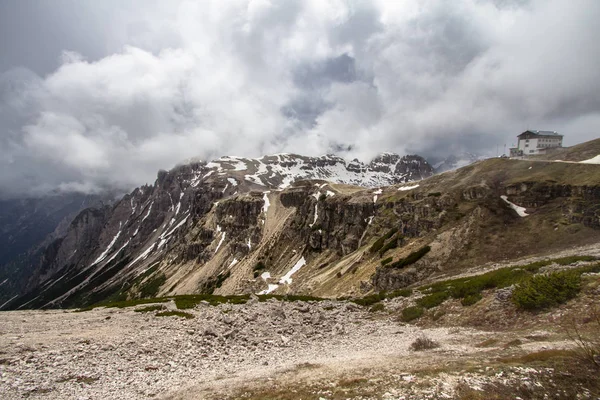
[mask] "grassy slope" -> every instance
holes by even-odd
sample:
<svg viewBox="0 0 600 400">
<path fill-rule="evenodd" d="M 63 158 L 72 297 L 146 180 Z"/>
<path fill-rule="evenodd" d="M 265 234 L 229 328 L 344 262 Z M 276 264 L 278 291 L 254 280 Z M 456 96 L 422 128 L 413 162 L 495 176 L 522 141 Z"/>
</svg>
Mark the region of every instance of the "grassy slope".
<svg viewBox="0 0 600 400">
<path fill-rule="evenodd" d="M 573 161 L 578 162 L 592 158 L 600 154 L 600 139 L 596 139 L 573 146 L 560 149 L 549 154 L 532 157 L 535 159 L 544 160 L 556 160 Z"/>
<path fill-rule="evenodd" d="M 380 197 L 380 203 L 405 199 L 416 206 L 431 199 L 426 195 L 433 193 L 450 196 L 458 202 L 457 213 L 465 216 L 456 220 L 449 218 L 440 229 L 429 232 L 420 237 L 407 239 L 405 245 L 386 253 L 385 257 L 393 257 L 394 261 L 425 245 L 433 242 L 445 250 L 457 246 L 452 253 L 444 258 L 440 266 L 440 272 L 452 275 L 487 263 L 512 261 L 532 256 L 543 256 L 571 248 L 600 242 L 600 231 L 578 224 L 569 223 L 563 213 L 564 199 L 559 198 L 533 209 L 527 209 L 530 214 L 527 218 L 519 218 L 500 198 L 508 186 L 526 182 L 532 182 L 550 185 L 600 185 L 600 165 L 523 161 L 506 159 L 488 159 L 455 171 L 440 174 L 419 182 L 419 188 L 409 191 L 386 190 Z M 322 276 L 314 280 L 308 293 L 326 297 L 353 293 L 358 296 L 358 283 L 362 281 L 369 282 L 371 276 L 380 265 L 380 257 L 369 254 L 368 249 L 375 239 L 363 242 L 362 248 L 346 256 L 344 260 L 316 273 Z M 398 220 L 390 208 L 381 207 L 371 227 L 371 232 L 387 232 Z M 473 187 L 483 187 L 495 194 L 483 199 L 473 200 L 463 200 L 463 193 Z M 449 232 L 451 237 L 455 237 L 455 232 L 461 230 L 466 232 L 459 242 L 464 245 L 461 249 L 456 242 L 440 240 L 444 232 Z M 336 271 L 342 271 L 356 260 L 361 260 L 355 271 L 336 277 Z M 440 256 L 438 250 L 424 258 L 430 260 Z M 370 193 L 366 201 L 370 201 Z"/>
</svg>

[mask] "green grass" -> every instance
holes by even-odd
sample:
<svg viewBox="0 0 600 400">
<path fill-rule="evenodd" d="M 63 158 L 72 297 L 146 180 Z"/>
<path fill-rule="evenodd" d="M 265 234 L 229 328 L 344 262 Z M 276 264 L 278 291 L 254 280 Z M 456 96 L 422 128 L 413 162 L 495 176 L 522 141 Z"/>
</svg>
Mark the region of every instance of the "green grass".
<svg viewBox="0 0 600 400">
<path fill-rule="evenodd" d="M 186 312 L 180 311 L 163 311 L 165 312 L 160 312 L 155 315 L 158 317 L 163 317 L 176 316 L 188 319 L 192 319 L 195 318 L 194 315 Z"/>
<path fill-rule="evenodd" d="M 512 293 L 512 299 L 518 308 L 531 311 L 547 309 L 563 303 L 577 296 L 581 288 L 581 274 L 577 271 L 563 271 L 548 274 L 535 276 L 519 284 Z"/>
<path fill-rule="evenodd" d="M 263 302 L 271 299 L 275 299 L 281 301 L 286 301 L 290 302 L 301 301 L 307 302 L 311 301 L 315 301 L 320 302 L 329 299 L 312 296 L 304 295 L 281 295 L 270 294 L 266 295 L 258 295 L 259 302 Z"/>
<path fill-rule="evenodd" d="M 108 303 L 100 303 L 84 308 L 76 310 L 79 312 L 84 311 L 88 311 L 94 308 L 100 307 L 115 308 L 126 308 L 145 304 L 160 303 L 174 301 L 178 309 L 182 310 L 194 308 L 203 301 L 212 306 L 216 306 L 220 304 L 245 304 L 250 299 L 250 295 L 233 295 L 225 296 L 209 294 L 197 294 L 195 295 L 180 295 L 157 298 L 139 299 L 134 299 L 123 301 Z M 276 295 L 270 294 L 268 295 L 258 295 L 258 301 L 263 302 L 272 299 L 291 302 L 302 301 L 322 301 L 330 299 L 304 295 Z"/>
<path fill-rule="evenodd" d="M 388 268 L 392 268 L 399 269 L 404 268 L 415 263 L 425 256 L 432 248 L 429 246 L 424 246 L 418 250 L 409 254 L 408 256 L 393 263 L 388 266 Z"/>
<path fill-rule="evenodd" d="M 525 265 L 503 268 L 488 272 L 484 274 L 439 282 L 426 286 L 420 288 L 420 290 L 430 293 L 430 296 L 437 293 L 443 293 L 436 297 L 432 297 L 426 300 L 421 300 L 428 305 L 435 303 L 435 299 L 440 299 L 445 296 L 460 299 L 463 306 L 469 306 L 479 301 L 483 290 L 502 288 L 527 282 L 543 267 L 555 263 L 561 265 L 568 265 L 580 261 L 592 261 L 597 259 L 595 257 L 585 256 L 575 256 L 549 260 L 539 261 Z M 595 272 L 600 271 L 600 264 L 596 264 L 588 266 L 581 267 L 571 270 L 579 276 L 585 272 Z"/>
<path fill-rule="evenodd" d="M 413 307 L 408 307 L 402 310 L 401 319 L 404 322 L 409 322 L 419 318 L 424 314 L 424 309 L 420 307 L 416 306 L 411 306 Z"/>
<path fill-rule="evenodd" d="M 198 295 L 184 295 L 174 296 L 175 303 L 178 309 L 189 309 L 194 308 L 203 301 L 208 303 L 209 305 L 214 306 L 227 303 L 234 304 L 244 304 L 250 299 L 249 295 L 238 295 L 224 296 L 209 294 L 200 294 Z"/>
</svg>

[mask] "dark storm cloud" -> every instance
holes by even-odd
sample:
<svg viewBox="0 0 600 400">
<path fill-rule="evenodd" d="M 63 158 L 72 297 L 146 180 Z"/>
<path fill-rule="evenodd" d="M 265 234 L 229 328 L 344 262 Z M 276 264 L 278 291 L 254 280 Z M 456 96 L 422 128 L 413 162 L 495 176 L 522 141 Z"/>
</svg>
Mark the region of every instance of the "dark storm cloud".
<svg viewBox="0 0 600 400">
<path fill-rule="evenodd" d="M 528 128 L 557 130 L 566 135 L 565 142 L 571 144 L 597 137 L 600 123 L 600 48 L 597 44 L 600 3 L 594 0 L 581 0 L 576 7 L 568 0 L 431 0 L 406 2 L 319 0 L 147 1 L 88 1 L 60 0 L 49 2 L 1 2 L 0 11 L 0 194 L 44 193 L 54 189 L 92 191 L 110 187 L 127 188 L 154 180 L 156 171 L 191 157 L 209 158 L 226 154 L 252 156 L 283 151 L 317 155 L 335 150 L 345 157 L 367 160 L 382 151 L 417 152 L 432 157 L 467 151 L 491 151 L 510 143 L 518 132 Z"/>
</svg>

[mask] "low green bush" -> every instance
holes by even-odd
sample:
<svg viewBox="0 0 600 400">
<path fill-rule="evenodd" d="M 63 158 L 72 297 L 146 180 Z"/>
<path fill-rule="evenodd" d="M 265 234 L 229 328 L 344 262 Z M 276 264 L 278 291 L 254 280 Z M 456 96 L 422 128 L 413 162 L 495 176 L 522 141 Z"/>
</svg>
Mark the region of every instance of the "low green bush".
<svg viewBox="0 0 600 400">
<path fill-rule="evenodd" d="M 371 247 L 370 246 L 369 252 L 372 254 L 379 252 L 384 245 L 386 241 L 394 235 L 398 230 L 397 228 L 393 228 L 384 235 L 375 241 Z"/>
<path fill-rule="evenodd" d="M 418 306 L 428 309 L 435 307 L 443 303 L 447 299 L 449 298 L 449 294 L 446 292 L 436 292 L 418 299 L 416 302 Z"/>
<path fill-rule="evenodd" d="M 161 286 L 166 282 L 166 277 L 162 272 L 154 277 L 146 281 L 140 288 L 140 296 L 144 298 L 153 297 L 157 295 L 159 291 Z"/>
<path fill-rule="evenodd" d="M 390 268 L 400 269 L 413 264 L 420 260 L 423 257 L 431 250 L 431 246 L 424 246 L 418 250 L 409 254 L 408 256 L 393 263 L 388 266 Z"/>
<path fill-rule="evenodd" d="M 235 304 L 245 304 L 249 299 L 249 295 L 236 295 L 224 296 L 208 294 L 202 294 L 198 295 L 185 295 L 175 296 L 174 300 L 178 309 L 190 309 L 196 307 L 200 303 L 204 301 L 213 306 L 226 303 Z"/>
<path fill-rule="evenodd" d="M 365 296 L 361 298 L 354 299 L 353 302 L 359 305 L 364 306 L 370 306 L 381 301 L 386 298 L 385 292 L 381 291 L 381 292 Z"/>
<path fill-rule="evenodd" d="M 379 252 L 379 256 L 382 257 L 384 256 L 386 252 L 392 249 L 394 249 L 398 247 L 398 241 L 403 237 L 400 235 L 396 234 L 391 238 L 389 242 L 385 243 Z"/>
<path fill-rule="evenodd" d="M 401 320 L 404 322 L 409 322 L 419 318 L 424 314 L 424 309 L 420 307 L 416 306 L 411 306 L 413 307 L 408 307 L 402 310 Z"/>
<path fill-rule="evenodd" d="M 141 308 L 133 310 L 136 312 L 147 312 L 158 311 L 163 309 L 163 305 L 150 305 L 152 306 L 148 306 Z"/>
<path fill-rule="evenodd" d="M 468 295 L 461 299 L 461 304 L 466 307 L 472 305 L 476 303 L 482 299 L 482 295 L 479 293 L 475 293 L 477 294 L 472 294 Z"/>
<path fill-rule="evenodd" d="M 575 297 L 579 293 L 581 286 L 581 279 L 580 274 L 576 271 L 563 271 L 548 274 L 535 276 L 519 284 L 512 293 L 512 301 L 520 308 L 526 310 L 540 310 L 559 305 Z"/>
<path fill-rule="evenodd" d="M 412 289 L 399 289 L 394 291 L 386 293 L 386 298 L 388 299 L 392 299 L 398 297 L 410 297 L 413 293 Z"/>
<path fill-rule="evenodd" d="M 412 289 L 400 289 L 390 292 L 381 291 L 377 293 L 370 294 L 361 298 L 357 298 L 350 300 L 355 303 L 362 306 L 371 306 L 385 299 L 391 299 L 399 297 L 407 297 L 411 296 L 413 292 Z"/>
<path fill-rule="evenodd" d="M 427 291 L 431 293 L 443 292 L 456 299 L 461 299 L 462 306 L 467 306 L 477 303 L 481 298 L 481 292 L 484 290 L 502 288 L 517 284 L 517 285 L 528 280 L 543 267 L 553 264 L 566 265 L 581 261 L 595 261 L 597 258 L 589 256 L 573 256 L 549 260 L 539 261 L 524 265 L 503 268 L 491 271 L 484 274 L 462 278 L 454 279 L 440 282 L 420 288 L 423 291 Z M 598 263 L 569 270 L 578 276 L 586 272 L 600 272 L 600 263 Z M 394 264 L 387 266 L 391 268 Z"/>
<path fill-rule="evenodd" d="M 313 296 L 305 295 L 284 295 L 269 294 L 265 295 L 258 295 L 259 302 L 263 302 L 271 299 L 275 299 L 281 301 L 286 301 L 290 302 L 301 301 L 307 302 L 311 301 L 315 301 L 320 302 L 328 299 Z"/>
<path fill-rule="evenodd" d="M 389 263 L 393 261 L 393 257 L 389 257 L 381 261 L 381 266 L 384 266 Z"/>
<path fill-rule="evenodd" d="M 376 303 L 368 310 L 371 312 L 375 312 L 384 311 L 385 309 L 385 307 L 383 303 Z"/>
<path fill-rule="evenodd" d="M 188 319 L 191 319 L 195 318 L 194 315 L 186 312 L 178 311 L 163 311 L 165 312 L 160 312 L 156 314 L 157 317 L 161 317 L 176 316 Z"/>
</svg>

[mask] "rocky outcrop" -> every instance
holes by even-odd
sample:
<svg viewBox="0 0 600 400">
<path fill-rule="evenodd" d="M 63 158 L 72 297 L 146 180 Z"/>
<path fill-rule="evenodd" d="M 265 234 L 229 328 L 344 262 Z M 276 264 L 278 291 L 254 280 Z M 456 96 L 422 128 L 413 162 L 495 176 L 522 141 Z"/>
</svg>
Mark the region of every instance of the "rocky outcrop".
<svg viewBox="0 0 600 400">
<path fill-rule="evenodd" d="M 510 196 L 515 203 L 527 208 L 538 208 L 558 198 L 566 199 L 562 207 L 562 211 L 569 223 L 580 223 L 588 227 L 596 229 L 600 229 L 600 185 L 594 185 L 576 186 L 565 184 L 562 185 L 551 182 L 524 182 L 517 185 L 511 185 L 506 188 L 506 194 Z"/>
</svg>

